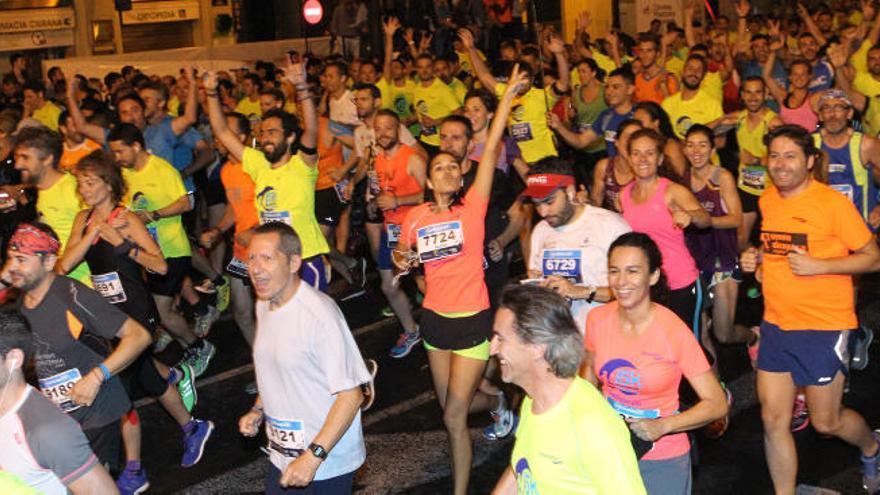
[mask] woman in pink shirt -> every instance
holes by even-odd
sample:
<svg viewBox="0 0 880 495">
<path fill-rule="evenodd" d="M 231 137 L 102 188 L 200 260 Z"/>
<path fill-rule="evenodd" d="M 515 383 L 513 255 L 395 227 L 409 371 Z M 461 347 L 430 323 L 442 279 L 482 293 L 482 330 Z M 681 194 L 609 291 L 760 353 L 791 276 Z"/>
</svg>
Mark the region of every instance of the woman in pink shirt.
<svg viewBox="0 0 880 495">
<path fill-rule="evenodd" d="M 665 276 L 661 270 L 661 255 L 657 246 L 647 234 L 632 232 L 620 236 L 608 250 L 608 281 L 615 300 L 590 312 L 587 317 L 584 343 L 590 354 L 583 369 L 583 376 L 601 388 L 605 397 L 616 411 L 626 418 L 633 433 L 642 440 L 654 442 L 653 448 L 640 459 L 639 467 L 648 494 L 685 495 L 691 492 L 690 445 L 686 432 L 703 426 L 725 416 L 728 408 L 725 395 L 695 337 L 684 323 L 672 311 L 652 301 L 666 290 Z M 678 389 L 683 375 L 699 399 L 693 407 L 680 412 Z"/>
<path fill-rule="evenodd" d="M 664 166 L 664 138 L 654 130 L 642 129 L 632 134 L 627 144 L 629 157 L 635 179 L 621 191 L 620 200 L 623 215 L 633 231 L 647 234 L 659 248 L 663 261 L 662 269 L 668 281 L 670 291 L 665 304 L 699 336 L 701 306 L 703 292 L 699 282 L 699 272 L 686 244 L 684 229 L 692 225 L 696 228 L 711 228 L 711 216 L 700 204 L 689 188 L 670 180 Z"/>
</svg>

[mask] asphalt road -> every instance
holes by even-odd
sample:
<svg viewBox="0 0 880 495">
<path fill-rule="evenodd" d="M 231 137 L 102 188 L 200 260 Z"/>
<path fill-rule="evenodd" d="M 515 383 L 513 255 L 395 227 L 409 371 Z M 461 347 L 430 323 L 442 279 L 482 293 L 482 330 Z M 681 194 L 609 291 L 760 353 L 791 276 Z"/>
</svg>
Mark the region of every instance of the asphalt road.
<svg viewBox="0 0 880 495">
<path fill-rule="evenodd" d="M 432 388 L 424 349 L 418 348 L 401 361 L 386 356 L 400 329 L 394 319 L 380 316 L 385 301 L 374 287 L 365 295 L 340 304 L 364 356 L 378 360 L 377 401 L 363 417 L 368 456 L 356 479 L 356 493 L 449 493 L 451 486 L 446 437 Z M 180 468 L 181 432 L 155 402 L 140 407 L 144 429 L 144 464 L 151 478 L 151 493 L 262 493 L 266 461 L 260 449 L 262 438 L 244 439 L 237 431 L 237 418 L 249 409 L 253 399 L 244 392 L 245 385 L 253 380 L 250 352 L 230 318 L 226 317 L 214 325 L 209 338 L 218 348 L 217 356 L 199 382 L 199 402 L 195 410 L 196 416 L 213 420 L 217 428 L 199 465 L 189 469 Z M 760 417 L 754 393 L 754 378 L 743 346 L 720 347 L 721 374 L 735 398 L 730 429 L 722 439 L 713 442 L 695 433 L 695 494 L 759 494 L 772 492 L 764 457 Z M 796 435 L 800 460 L 799 483 L 831 490 L 823 493 L 861 493 L 857 450 L 837 440 L 822 438 L 809 428 Z M 475 444 L 475 455 L 471 481 L 471 493 L 488 493 L 508 462 L 513 441 L 488 442 L 479 437 L 479 431 L 491 421 L 486 413 L 470 417 Z M 875 391 L 880 380 L 880 357 L 874 345 L 869 368 L 852 374 L 846 402 L 865 414 L 872 426 L 880 426 L 880 411 Z"/>
</svg>

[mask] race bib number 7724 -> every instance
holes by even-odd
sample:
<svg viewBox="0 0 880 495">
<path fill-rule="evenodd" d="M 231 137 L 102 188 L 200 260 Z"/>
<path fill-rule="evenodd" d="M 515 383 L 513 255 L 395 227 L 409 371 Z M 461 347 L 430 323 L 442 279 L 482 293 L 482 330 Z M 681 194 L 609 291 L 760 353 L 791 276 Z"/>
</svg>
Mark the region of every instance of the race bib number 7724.
<svg viewBox="0 0 880 495">
<path fill-rule="evenodd" d="M 463 247 L 463 236 L 462 225 L 460 221 L 450 221 L 430 225 L 417 230 L 417 245 L 420 261 L 423 263 L 459 255 L 462 251 Z"/>
</svg>

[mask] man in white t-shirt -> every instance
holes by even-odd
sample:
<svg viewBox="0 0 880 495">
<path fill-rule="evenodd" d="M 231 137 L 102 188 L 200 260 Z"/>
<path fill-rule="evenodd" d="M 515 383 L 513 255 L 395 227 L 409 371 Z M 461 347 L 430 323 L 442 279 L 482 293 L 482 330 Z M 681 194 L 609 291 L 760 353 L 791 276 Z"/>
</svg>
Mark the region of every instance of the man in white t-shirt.
<svg viewBox="0 0 880 495">
<path fill-rule="evenodd" d="M 555 158 L 549 158 L 538 162 L 530 168 L 527 178 L 527 187 L 522 196 L 534 202 L 536 212 L 544 219 L 534 227 L 531 235 L 528 271 L 530 279 L 540 279 L 540 284 L 551 288 L 572 301 L 571 310 L 579 329 L 583 332 L 587 314 L 592 307 L 610 301 L 613 296 L 607 285 L 607 255 L 609 246 L 619 236 L 632 230 L 622 216 L 612 211 L 576 202 L 574 173 L 570 165 Z"/>
<path fill-rule="evenodd" d="M 298 275 L 301 262 L 301 248 L 298 236 L 290 226 L 278 222 L 265 224 L 255 229 L 249 245 L 248 270 L 258 301 L 255 308 L 257 330 L 253 352 L 259 395 L 252 409 L 239 420 L 240 432 L 247 437 L 256 435 L 262 422 L 266 423 L 267 446 L 271 463 L 266 478 L 266 493 L 288 493 L 287 487 L 308 487 L 318 493 L 351 493 L 354 473 L 364 462 L 366 455 L 361 424 L 360 407 L 364 399 L 360 386 L 372 380 L 342 313 L 332 299 L 302 282 Z"/>
</svg>

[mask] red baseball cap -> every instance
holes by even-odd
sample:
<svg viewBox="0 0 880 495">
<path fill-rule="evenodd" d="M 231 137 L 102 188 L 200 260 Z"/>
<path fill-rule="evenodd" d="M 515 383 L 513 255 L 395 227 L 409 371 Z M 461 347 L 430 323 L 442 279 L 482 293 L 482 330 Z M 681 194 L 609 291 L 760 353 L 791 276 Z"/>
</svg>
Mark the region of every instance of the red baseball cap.
<svg viewBox="0 0 880 495">
<path fill-rule="evenodd" d="M 526 188 L 523 192 L 520 197 L 524 199 L 526 198 L 539 201 L 543 201 L 559 189 L 575 184 L 574 177 L 569 175 L 557 174 L 536 174 L 527 176 L 526 181 Z"/>
</svg>

